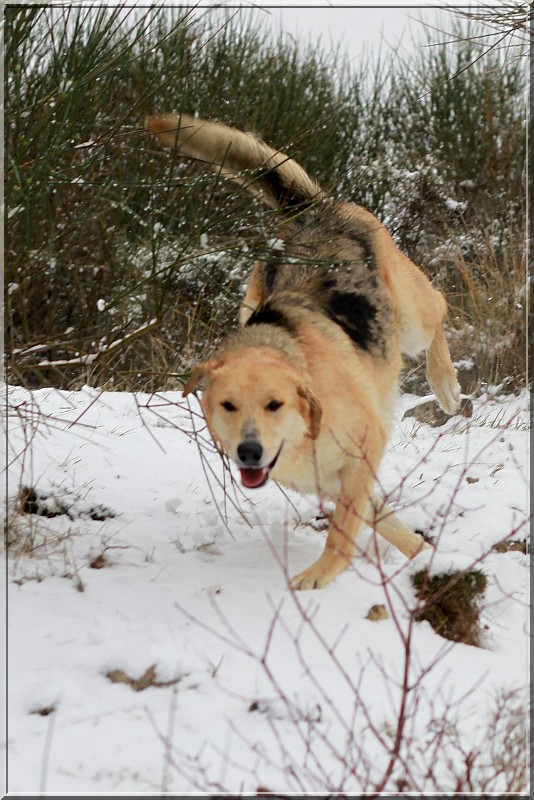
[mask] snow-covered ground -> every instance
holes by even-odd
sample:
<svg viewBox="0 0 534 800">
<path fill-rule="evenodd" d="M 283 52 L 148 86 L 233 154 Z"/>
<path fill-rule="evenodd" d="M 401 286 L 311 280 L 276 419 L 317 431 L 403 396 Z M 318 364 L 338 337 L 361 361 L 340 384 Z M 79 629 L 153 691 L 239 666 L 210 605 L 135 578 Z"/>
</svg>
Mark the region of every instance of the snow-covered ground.
<svg viewBox="0 0 534 800">
<path fill-rule="evenodd" d="M 527 756 L 522 731 L 526 711 L 528 555 L 516 550 L 497 552 L 491 548 L 504 539 L 524 540 L 527 534 L 528 484 L 528 396 L 476 400 L 473 418 L 456 417 L 436 428 L 399 416 L 379 479 L 406 523 L 438 538 L 432 569 L 476 564 L 490 579 L 482 607 L 483 646 L 479 648 L 443 640 L 425 621 L 409 625 L 409 611 L 416 603 L 409 573 L 429 561 L 428 553 L 409 564 L 399 552 L 381 546 L 377 559 L 370 531 L 361 532 L 362 553 L 351 568 L 323 591 L 292 593 L 286 578 L 309 564 L 322 551 L 325 523 L 313 498 L 284 494 L 274 483 L 246 495 L 207 441 L 194 399 L 189 406 L 179 392 L 148 396 L 95 391 L 8 389 L 8 516 L 11 545 L 8 566 L 8 792 L 255 792 L 260 786 L 277 792 L 358 792 L 385 783 L 384 790 L 453 791 L 463 777 L 463 789 L 495 791 L 526 790 L 512 778 L 513 763 L 520 773 Z M 373 604 L 385 605 L 389 617 L 374 621 L 366 617 Z M 414 396 L 403 396 L 400 411 L 418 402 Z"/>
</svg>

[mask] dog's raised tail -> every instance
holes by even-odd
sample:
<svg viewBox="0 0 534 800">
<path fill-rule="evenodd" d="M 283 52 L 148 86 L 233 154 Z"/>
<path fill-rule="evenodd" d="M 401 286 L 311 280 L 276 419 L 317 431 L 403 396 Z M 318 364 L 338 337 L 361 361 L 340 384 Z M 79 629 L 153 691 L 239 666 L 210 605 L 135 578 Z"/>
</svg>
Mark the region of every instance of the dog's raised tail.
<svg viewBox="0 0 534 800">
<path fill-rule="evenodd" d="M 290 157 L 273 149 L 253 134 L 245 133 L 222 124 L 196 118 L 186 114 L 148 116 L 145 120 L 145 127 L 157 136 L 166 145 L 177 148 L 186 156 L 204 162 L 213 169 L 257 195 L 261 196 L 265 203 L 271 207 L 292 212 L 299 212 L 323 199 L 325 195 L 318 184 Z"/>
</svg>

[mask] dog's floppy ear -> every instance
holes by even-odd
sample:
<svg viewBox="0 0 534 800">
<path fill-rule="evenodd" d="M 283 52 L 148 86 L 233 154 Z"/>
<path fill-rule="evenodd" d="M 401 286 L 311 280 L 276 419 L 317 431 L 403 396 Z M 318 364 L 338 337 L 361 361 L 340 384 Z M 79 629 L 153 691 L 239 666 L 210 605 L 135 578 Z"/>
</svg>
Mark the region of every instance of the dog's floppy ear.
<svg viewBox="0 0 534 800">
<path fill-rule="evenodd" d="M 221 358 L 220 360 L 200 363 L 193 368 L 190 378 L 185 385 L 182 393 L 184 397 L 198 389 L 206 389 L 209 385 L 213 377 L 213 372 L 219 368 L 223 362 Z"/>
<path fill-rule="evenodd" d="M 318 437 L 319 433 L 322 414 L 322 408 L 317 398 L 309 388 L 304 386 L 299 386 L 297 389 L 297 394 L 306 401 L 303 415 L 308 424 L 308 436 L 314 440 Z"/>
</svg>

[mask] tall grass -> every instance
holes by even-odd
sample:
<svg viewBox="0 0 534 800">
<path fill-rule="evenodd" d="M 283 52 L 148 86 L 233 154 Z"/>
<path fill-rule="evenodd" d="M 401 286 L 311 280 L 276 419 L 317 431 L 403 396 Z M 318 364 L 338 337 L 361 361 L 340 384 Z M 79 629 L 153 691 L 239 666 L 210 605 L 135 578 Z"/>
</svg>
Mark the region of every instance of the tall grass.
<svg viewBox="0 0 534 800">
<path fill-rule="evenodd" d="M 521 63 L 503 64 L 491 55 L 478 62 L 472 42 L 428 47 L 408 61 L 389 56 L 369 75 L 366 66 L 354 71 L 340 53 L 303 46 L 282 35 L 273 41 L 261 27 L 261 15 L 246 8 L 227 13 L 181 9 L 71 8 L 6 7 L 7 342 L 11 380 L 31 385 L 77 386 L 85 382 L 116 388 L 149 389 L 178 385 L 193 363 L 234 322 L 243 282 L 255 256 L 269 245 L 269 218 L 242 191 L 222 183 L 193 164 L 160 148 L 139 128 L 146 112 L 184 110 L 251 130 L 293 155 L 327 187 L 375 212 L 388 225 L 401 247 L 426 269 L 451 302 L 451 340 L 457 357 L 473 361 L 469 388 L 497 381 L 516 386 L 524 379 L 524 187 L 525 80 Z"/>
</svg>

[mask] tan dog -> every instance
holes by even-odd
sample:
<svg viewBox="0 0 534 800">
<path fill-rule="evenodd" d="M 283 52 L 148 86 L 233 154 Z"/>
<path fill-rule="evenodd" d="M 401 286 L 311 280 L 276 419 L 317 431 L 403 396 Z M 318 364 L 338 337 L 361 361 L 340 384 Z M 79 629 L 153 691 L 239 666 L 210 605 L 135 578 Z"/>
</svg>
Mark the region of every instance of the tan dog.
<svg viewBox="0 0 534 800">
<path fill-rule="evenodd" d="M 211 435 L 240 469 L 243 484 L 250 489 L 263 485 L 270 477 L 292 489 L 336 500 L 336 507 L 321 558 L 291 580 L 292 587 L 306 589 L 325 586 L 350 564 L 359 527 L 366 521 L 410 558 L 424 548 L 424 541 L 387 510 L 375 515 L 372 490 L 388 436 L 403 353 L 413 355 L 426 350 L 428 380 L 443 409 L 452 415 L 459 407 L 460 391 L 442 327 L 447 305 L 422 272 L 398 250 L 388 232 L 372 214 L 359 206 L 330 199 L 296 162 L 249 134 L 183 114 L 148 117 L 144 125 L 163 141 L 261 196 L 279 214 L 278 234 L 284 242 L 283 250 L 274 250 L 272 259 L 255 265 L 242 308 L 240 329 L 228 336 L 210 361 L 196 366 L 183 394 L 202 389 L 201 403 Z"/>
</svg>

